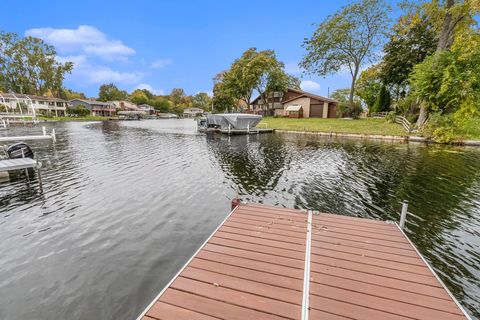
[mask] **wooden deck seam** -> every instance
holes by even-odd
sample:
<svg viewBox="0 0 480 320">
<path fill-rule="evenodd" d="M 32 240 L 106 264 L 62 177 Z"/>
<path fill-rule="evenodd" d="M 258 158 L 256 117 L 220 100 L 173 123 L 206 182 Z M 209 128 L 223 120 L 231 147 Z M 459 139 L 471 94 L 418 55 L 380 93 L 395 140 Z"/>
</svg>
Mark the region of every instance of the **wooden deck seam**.
<svg viewBox="0 0 480 320">
<path fill-rule="evenodd" d="M 254 229 L 258 232 L 263 232 L 267 234 L 269 233 L 279 235 L 279 233 L 269 232 L 272 231 L 278 231 L 278 230 L 282 231 L 286 231 L 287 230 L 279 229 L 273 229 L 269 228 L 265 230 L 264 228 L 258 228 L 258 226 L 246 224 L 248 226 L 257 227 Z M 251 229 L 247 228 L 243 228 L 235 226 L 231 226 L 230 223 L 235 223 L 237 222 L 229 221 L 224 226 L 231 228 L 235 228 L 243 230 L 254 231 Z M 296 239 L 304 239 L 300 237 L 299 237 L 289 236 Z M 299 232 L 295 231 L 293 232 L 297 233 L 302 234 Z"/>
<path fill-rule="evenodd" d="M 444 301 L 450 301 L 450 299 L 448 299 L 436 296 L 430 295 L 425 294 L 414 291 L 411 291 L 403 289 L 390 286 L 383 285 L 380 283 L 376 283 L 364 281 L 359 280 L 340 276 L 318 271 L 313 271 L 314 274 L 322 274 L 338 278 L 362 283 L 366 284 L 371 285 L 382 287 L 389 289 L 396 290 L 404 292 L 418 295 L 432 298 Z M 413 282 L 401 279 L 393 279 L 395 280 L 413 283 L 426 286 L 431 287 L 430 285 Z M 312 280 L 312 282 L 322 284 L 324 284 L 320 282 L 315 281 L 317 280 Z M 362 273 L 364 272 L 361 272 L 357 271 L 357 272 Z M 392 279 L 394 278 L 389 278 Z"/>
<path fill-rule="evenodd" d="M 301 303 L 296 303 L 289 301 L 284 300 L 269 296 L 249 291 L 243 290 L 219 283 L 218 286 L 219 287 L 225 288 L 238 292 L 246 293 L 247 294 L 265 298 L 281 302 L 298 306 L 301 306 Z M 196 281 L 215 286 L 216 285 L 211 282 L 210 282 L 202 280 L 189 276 L 181 275 L 180 278 L 185 278 Z M 237 279 L 246 280 L 251 282 L 262 283 L 253 280 L 241 278 L 237 278 Z M 289 288 L 281 287 L 279 288 L 281 288 L 299 292 L 298 290 L 294 290 Z M 269 285 L 271 284 L 261 283 L 264 284 Z M 230 275 L 226 275 L 232 277 L 234 277 Z M 207 271 L 209 270 L 204 270 Z"/>
<path fill-rule="evenodd" d="M 231 222 L 238 223 L 251 226 L 254 226 L 261 230 L 262 228 L 272 229 L 271 225 L 267 224 L 260 225 L 242 222 L 241 221 L 247 219 L 240 218 L 242 219 L 234 218 L 233 219 L 229 221 Z M 293 232 L 301 234 L 303 234 L 304 233 L 300 230 L 295 230 L 297 229 L 301 229 L 301 227 L 295 226 L 293 225 L 289 227 L 282 225 L 277 224 L 275 230 L 280 230 Z M 280 226 L 285 226 L 283 227 L 278 227 Z M 251 220 L 246 220 L 249 221 Z"/>
<path fill-rule="evenodd" d="M 170 302 L 163 301 L 159 300 L 155 301 L 158 302 L 160 302 L 166 304 L 179 308 L 190 311 L 196 313 L 200 314 L 216 319 L 222 320 L 222 318 L 219 318 L 215 316 L 201 312 L 197 310 L 193 310 L 189 308 L 182 306 L 177 305 Z M 152 318 L 152 319 L 163 320 L 162 318 L 158 318 L 152 315 L 148 315 L 148 311 L 146 316 Z"/>
<path fill-rule="evenodd" d="M 380 275 L 375 273 L 359 271 L 354 269 L 345 268 L 337 266 L 333 266 L 328 264 L 323 263 L 319 263 L 312 261 L 313 264 L 318 265 L 323 265 L 332 268 L 337 268 L 352 271 L 368 274 L 378 276 L 385 278 L 393 279 L 398 280 L 414 283 L 419 284 L 425 285 L 437 288 L 442 287 L 439 285 L 431 285 L 414 281 L 406 280 L 404 279 L 391 276 Z M 313 272 L 316 272 L 314 269 Z"/>
<path fill-rule="evenodd" d="M 326 250 L 345 253 L 346 254 L 356 255 L 356 256 L 368 258 L 375 259 L 392 262 L 408 265 L 420 267 L 427 267 L 422 264 L 419 264 L 408 262 L 399 261 L 391 259 L 383 258 L 378 257 L 367 254 L 352 253 L 347 251 L 339 250 L 344 246 L 340 245 L 339 244 L 338 248 L 332 249 L 334 248 L 328 248 L 316 246 L 311 246 L 313 247 L 320 250 Z M 319 255 L 321 254 L 311 252 L 315 255 Z M 363 249 L 361 250 L 369 251 L 371 251 L 367 249 Z M 417 259 L 420 261 L 421 263 L 421 259 Z M 381 252 L 381 253 L 386 254 L 388 253 L 385 253 Z"/>
<path fill-rule="evenodd" d="M 299 261 L 303 261 L 305 260 L 295 258 L 287 255 L 282 255 L 270 253 L 266 253 L 264 252 L 258 251 L 251 249 L 246 249 L 229 245 L 215 243 L 211 243 L 219 246 L 230 248 L 233 248 L 246 251 L 251 252 L 268 255 L 278 257 L 286 258 Z M 240 241 L 237 242 L 239 242 L 248 244 L 252 244 L 252 243 Z M 284 249 L 282 250 L 287 250 L 295 252 L 299 252 L 297 251 L 296 251 L 288 249 Z M 276 247 L 269 247 L 272 248 L 278 248 Z M 223 239 L 225 238 L 221 238 L 219 239 Z"/>
<path fill-rule="evenodd" d="M 267 245 L 262 244 L 262 246 L 273 248 L 274 248 L 299 252 L 303 253 L 304 251 L 302 250 L 292 249 L 279 246 Z M 282 241 L 270 239 L 266 239 L 261 237 L 257 237 L 252 235 L 251 238 L 275 242 L 283 242 L 285 241 Z M 235 241 L 242 242 L 242 243 L 257 244 L 258 246 L 258 242 L 257 242 L 242 240 L 235 239 Z M 218 232 L 215 236 L 215 238 L 219 238 L 228 240 L 232 240 L 232 239 L 225 236 L 219 235 Z M 290 243 L 294 245 L 298 245 L 300 244 Z M 222 231 L 222 232 L 226 233 L 230 233 L 228 232 Z M 245 237 L 247 236 L 243 235 L 241 235 Z M 285 242 L 285 243 L 289 243 L 287 242 Z"/>
<path fill-rule="evenodd" d="M 404 241 L 399 241 L 387 239 L 376 237 L 372 237 L 365 235 L 361 235 L 343 232 L 328 230 L 327 231 L 319 230 L 317 228 L 316 233 L 314 230 L 313 235 L 317 235 L 329 233 L 334 233 L 342 235 L 346 235 L 362 237 L 363 238 L 370 239 L 373 241 L 379 241 L 377 240 L 388 242 L 400 244 L 408 244 L 408 242 Z"/>
<path fill-rule="evenodd" d="M 275 316 L 286 319 L 292 320 L 296 320 L 296 319 L 269 312 L 267 312 L 264 310 L 260 310 L 256 308 L 252 307 L 248 307 L 243 305 L 219 299 L 215 299 L 197 292 L 194 293 L 189 291 L 177 288 L 169 288 L 171 289 L 190 294 L 194 294 L 203 298 L 209 299 L 209 300 L 221 302 L 227 304 L 246 309 L 253 310 L 257 312 Z M 283 301 L 279 301 L 283 303 L 285 302 Z"/>
<path fill-rule="evenodd" d="M 380 268 L 382 268 L 395 271 L 399 271 L 403 272 L 417 275 L 421 276 L 434 278 L 434 276 L 428 273 L 420 273 L 398 268 L 394 268 L 383 265 L 377 264 L 372 263 L 374 262 L 359 262 L 357 261 L 344 258 L 334 257 L 331 255 L 322 254 L 316 253 L 312 253 L 312 255 L 320 257 L 327 257 L 336 259 L 344 261 L 352 262 L 362 264 L 368 266 L 372 266 Z M 381 260 L 383 259 L 368 257 L 370 259 L 374 259 Z M 341 252 L 334 250 L 328 249 L 328 251 Z M 409 265 L 401 262 L 395 262 L 397 263 L 407 265 Z M 363 257 L 360 255 L 358 255 L 358 257 Z M 427 270 L 429 269 L 425 267 L 423 267 Z M 316 261 L 312 261 L 312 262 L 317 263 Z M 389 261 L 387 260 L 382 260 L 385 261 Z"/>
<path fill-rule="evenodd" d="M 306 228 L 306 226 L 293 224 L 277 223 L 273 222 L 275 220 L 267 221 L 252 219 L 238 216 L 234 216 L 230 221 L 243 224 L 250 225 L 255 222 L 254 226 L 261 227 L 268 227 L 270 228 L 275 227 L 279 229 L 280 230 L 289 230 L 300 233 L 303 233 L 303 231 L 300 231 Z M 294 230 L 296 229 L 301 229 L 299 230 Z"/>
<path fill-rule="evenodd" d="M 236 265 L 227 263 L 223 263 L 226 265 L 237 267 L 249 270 L 255 271 L 259 271 L 258 269 L 254 269 Z M 301 278 L 292 277 L 287 275 L 276 273 L 271 272 L 271 274 L 279 276 L 282 276 L 287 277 L 293 279 L 300 279 L 301 281 Z M 254 260 L 252 259 L 235 256 L 232 257 L 235 257 L 249 260 L 251 261 L 262 262 L 264 261 Z M 199 259 L 207 261 L 216 262 L 218 261 L 203 258 L 199 257 Z M 301 270 L 301 269 L 293 267 L 289 267 L 297 270 Z M 286 266 L 275 264 L 277 266 L 285 267 Z M 265 271 L 261 271 L 259 272 L 263 272 Z M 233 255 L 228 255 L 231 256 Z"/>
<path fill-rule="evenodd" d="M 283 286 L 277 285 L 270 283 L 259 281 L 245 278 L 245 277 L 234 276 L 230 274 L 219 272 L 221 271 L 215 271 L 215 272 L 223 275 L 230 276 L 235 278 L 249 281 L 259 283 L 265 284 L 270 286 L 274 286 L 279 288 L 286 289 L 294 291 L 301 292 L 301 290 L 298 290 L 296 289 Z M 207 271 L 214 272 L 205 268 L 201 268 L 196 266 L 189 266 L 189 268 L 192 268 Z M 236 266 L 236 267 L 254 271 L 263 272 L 257 270 L 240 267 Z M 290 279 L 300 280 L 302 280 L 297 278 L 292 278 Z"/>
<path fill-rule="evenodd" d="M 397 302 L 401 303 L 408 304 L 418 307 L 432 310 L 451 314 L 456 315 L 462 315 L 460 311 L 454 312 L 438 309 L 424 305 L 419 304 L 391 298 L 388 298 L 384 296 L 378 295 L 356 290 L 354 289 L 348 289 L 337 286 L 332 285 L 330 284 L 314 282 L 322 286 L 326 286 L 343 290 L 346 290 L 360 294 L 378 298 Z M 312 293 L 312 295 L 319 296 L 325 298 L 327 297 L 320 294 Z M 345 302 L 349 302 L 350 301 L 339 300 L 341 299 L 334 299 L 336 300 Z"/>
<path fill-rule="evenodd" d="M 221 253 L 223 254 L 239 258 L 247 259 L 249 260 L 263 262 L 265 263 L 266 262 L 262 260 L 249 258 L 236 255 L 231 254 Z M 294 266 L 282 264 L 275 263 L 269 262 L 267 262 L 267 263 L 275 265 L 288 267 L 296 269 L 303 270 L 303 268 L 299 268 Z M 205 251 L 210 252 L 218 253 L 218 252 L 206 249 L 205 250 Z M 240 249 L 238 250 L 242 250 L 244 249 Z M 284 258 L 283 256 L 282 258 Z"/>
</svg>

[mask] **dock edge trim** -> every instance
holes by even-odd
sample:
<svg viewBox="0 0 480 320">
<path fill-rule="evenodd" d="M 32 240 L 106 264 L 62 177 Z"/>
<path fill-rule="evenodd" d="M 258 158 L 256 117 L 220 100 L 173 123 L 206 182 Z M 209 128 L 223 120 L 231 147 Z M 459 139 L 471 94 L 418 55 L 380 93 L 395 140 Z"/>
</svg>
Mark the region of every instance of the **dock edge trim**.
<svg viewBox="0 0 480 320">
<path fill-rule="evenodd" d="M 395 222 L 396 227 L 397 227 L 407 240 L 414 249 L 415 251 L 427 266 L 432 273 L 446 291 L 450 297 L 454 302 L 460 310 L 463 313 L 467 320 L 473 320 L 470 316 L 466 311 L 464 307 L 460 304 L 456 298 L 451 292 L 435 271 L 430 264 L 419 251 L 417 248 L 397 222 Z"/>
<path fill-rule="evenodd" d="M 308 320 L 309 316 L 309 297 L 310 275 L 310 270 L 311 250 L 312 228 L 312 210 L 308 210 L 307 230 L 306 237 L 305 263 L 304 270 L 303 296 L 302 299 L 302 311 L 301 320 Z"/>
<path fill-rule="evenodd" d="M 163 294 L 178 277 L 203 248 L 214 235 L 223 225 L 227 220 L 241 205 L 238 205 L 232 210 L 218 226 L 212 233 L 205 241 L 188 260 L 183 266 L 167 284 L 160 292 L 152 301 L 142 312 L 135 320 L 141 320 L 153 306 L 160 298 Z"/>
</svg>

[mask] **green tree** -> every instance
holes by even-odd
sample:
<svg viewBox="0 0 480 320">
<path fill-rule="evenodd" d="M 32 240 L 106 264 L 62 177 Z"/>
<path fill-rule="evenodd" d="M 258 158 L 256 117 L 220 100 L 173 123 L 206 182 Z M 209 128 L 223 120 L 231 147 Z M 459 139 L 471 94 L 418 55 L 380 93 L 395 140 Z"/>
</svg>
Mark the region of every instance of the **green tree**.
<svg viewBox="0 0 480 320">
<path fill-rule="evenodd" d="M 221 81 L 222 99 L 231 97 L 235 100 L 242 100 L 247 107 L 249 105 L 254 91 L 261 95 L 263 101 L 267 101 L 268 93 L 275 91 L 285 91 L 290 84 L 296 87 L 299 87 L 299 80 L 285 73 L 284 68 L 284 64 L 277 59 L 274 50 L 269 50 L 259 51 L 255 48 L 250 48 L 243 53 L 241 57 L 235 60 L 232 64 L 229 70 L 222 73 L 221 78 L 216 81 Z M 220 86 L 217 83 L 217 93 Z M 268 111 L 269 106 L 266 103 Z"/>
<path fill-rule="evenodd" d="M 471 27 L 477 24 L 474 18 L 480 11 L 480 2 L 477 0 L 446 0 L 442 2 L 434 1 L 420 4 L 415 9 L 423 11 L 429 16 L 436 31 L 438 40 L 435 52 L 431 59 L 426 59 L 422 62 L 423 66 L 416 66 L 415 75 L 411 76 L 418 80 L 412 85 L 412 89 L 420 102 L 420 113 L 417 122 L 417 126 L 423 125 L 433 104 L 430 98 L 438 92 L 425 90 L 429 86 L 419 87 L 423 82 L 420 74 L 422 73 L 427 77 L 438 78 L 445 66 L 445 61 L 448 54 L 444 51 L 449 51 L 456 38 L 457 34 L 467 33 L 473 31 Z M 439 108 L 447 108 L 447 106 L 443 106 Z"/>
<path fill-rule="evenodd" d="M 389 92 L 387 88 L 383 85 L 380 90 L 373 107 L 371 111 L 374 112 L 386 112 L 390 110 L 391 100 L 390 92 Z"/>
<path fill-rule="evenodd" d="M 66 111 L 67 111 L 67 114 L 74 115 L 81 117 L 82 117 L 86 116 L 90 114 L 90 110 L 84 106 L 83 105 L 79 105 L 75 107 L 68 107 Z"/>
<path fill-rule="evenodd" d="M 226 111 L 230 112 L 235 107 L 236 103 L 236 99 L 234 95 L 228 88 L 225 83 L 224 78 L 226 73 L 225 71 L 216 75 L 213 80 L 214 82 L 212 104 L 213 104 L 213 108 L 212 112 L 221 112 Z"/>
<path fill-rule="evenodd" d="M 382 86 L 381 79 L 380 79 L 382 67 L 381 63 L 370 67 L 362 72 L 357 82 L 356 89 L 356 93 L 366 104 L 370 111 L 372 110 L 375 102 Z"/>
<path fill-rule="evenodd" d="M 152 105 L 157 111 L 165 113 L 170 111 L 170 110 L 173 106 L 173 105 L 168 99 L 163 97 L 158 96 L 154 98 L 150 100 L 149 100 L 148 104 Z"/>
<path fill-rule="evenodd" d="M 67 88 L 64 88 L 61 90 L 60 97 L 61 98 L 68 101 L 68 100 L 77 99 L 85 99 L 87 98 L 84 93 L 80 92 L 77 92 Z"/>
<path fill-rule="evenodd" d="M 207 93 L 203 92 L 200 92 L 198 93 L 192 97 L 192 106 L 198 108 L 202 109 L 206 111 L 210 110 L 211 108 L 212 99 Z"/>
<path fill-rule="evenodd" d="M 30 37 L 19 38 L 17 34 L 11 33 L 0 32 L 0 90 L 5 91 L 11 91 L 29 94 L 40 95 L 48 93 L 58 97 L 61 93 L 65 74 L 70 73 L 73 68 L 73 62 L 60 63 L 56 58 L 57 54 L 54 47 L 46 44 L 40 38 Z"/>
<path fill-rule="evenodd" d="M 149 100 L 151 99 L 144 90 L 138 89 L 136 89 L 131 93 L 129 97 L 129 101 L 139 105 L 142 104 L 148 104 Z"/>
<path fill-rule="evenodd" d="M 412 90 L 412 94 L 416 97 L 422 100 L 423 105 L 426 110 L 446 114 L 459 112 L 458 114 L 470 116 L 479 114 L 480 108 L 480 34 L 477 30 L 463 31 L 455 40 L 451 48 L 435 55 L 429 57 L 422 63 L 414 67 L 414 70 L 411 77 Z"/>
<path fill-rule="evenodd" d="M 408 88 L 408 78 L 415 65 L 422 62 L 427 56 L 432 54 L 436 49 L 437 42 L 435 29 L 431 21 L 425 13 L 417 11 L 400 17 L 398 22 L 394 26 L 390 36 L 390 40 L 385 44 L 384 49 L 385 54 L 383 58 L 381 73 L 382 82 L 394 89 L 395 97 L 396 101 L 405 93 Z"/>
<path fill-rule="evenodd" d="M 101 101 L 108 101 L 125 100 L 128 98 L 128 94 L 126 91 L 118 89 L 113 83 L 109 83 L 111 84 L 105 84 L 101 85 L 99 89 L 98 100 Z"/>
<path fill-rule="evenodd" d="M 186 101 L 187 96 L 182 88 L 173 88 L 169 96 L 169 100 L 172 102 L 175 107 L 180 106 L 180 105 L 185 103 Z"/>
<path fill-rule="evenodd" d="M 337 72 L 344 68 L 348 69 L 351 76 L 351 83 L 349 97 L 349 113 L 353 114 L 355 110 L 354 99 L 357 79 L 361 67 L 368 62 L 372 62 L 377 57 L 375 53 L 380 46 L 389 22 L 388 15 L 390 8 L 383 0 L 360 0 L 344 7 L 319 24 L 311 39 L 306 39 L 303 45 L 307 52 L 300 64 L 307 72 L 323 76 Z"/>
</svg>

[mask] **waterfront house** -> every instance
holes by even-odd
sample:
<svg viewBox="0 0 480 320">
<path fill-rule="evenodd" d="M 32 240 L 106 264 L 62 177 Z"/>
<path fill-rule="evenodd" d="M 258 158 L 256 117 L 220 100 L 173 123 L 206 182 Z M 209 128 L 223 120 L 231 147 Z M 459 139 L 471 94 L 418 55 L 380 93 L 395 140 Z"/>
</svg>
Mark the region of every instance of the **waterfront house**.
<svg viewBox="0 0 480 320">
<path fill-rule="evenodd" d="M 199 116 L 202 116 L 204 112 L 204 110 L 199 108 L 186 108 L 183 113 L 183 117 L 191 118 Z"/>
<path fill-rule="evenodd" d="M 104 102 L 91 99 L 72 99 L 74 100 L 70 100 L 70 104 L 75 107 L 82 106 L 83 106 L 91 111 L 91 115 L 96 116 L 114 116 L 116 112 L 115 106 L 110 102 Z"/>
<path fill-rule="evenodd" d="M 138 105 L 138 110 L 143 112 L 147 115 L 153 115 L 155 114 L 155 110 L 153 106 L 146 104 L 142 104 Z"/>
<path fill-rule="evenodd" d="M 18 113 L 22 114 L 24 113 L 34 115 L 45 115 L 66 116 L 66 109 L 69 105 L 68 101 L 62 99 L 50 97 L 13 93 L 0 93 L 0 105 L 5 106 L 1 112 L 12 113 Z"/>
<path fill-rule="evenodd" d="M 304 119 L 305 118 L 315 117 L 318 118 L 337 118 L 336 110 L 337 104 L 335 100 L 300 90 L 288 88 L 285 92 L 272 92 L 268 94 L 267 100 L 265 103 L 261 96 L 258 97 L 251 102 L 249 110 L 250 112 L 258 114 L 265 114 L 267 108 L 271 114 L 269 115 L 282 116 L 289 116 L 289 111 L 286 109 L 291 106 L 301 106 Z"/>
<path fill-rule="evenodd" d="M 119 111 L 138 111 L 138 107 L 136 104 L 129 101 L 108 101 Z"/>
</svg>

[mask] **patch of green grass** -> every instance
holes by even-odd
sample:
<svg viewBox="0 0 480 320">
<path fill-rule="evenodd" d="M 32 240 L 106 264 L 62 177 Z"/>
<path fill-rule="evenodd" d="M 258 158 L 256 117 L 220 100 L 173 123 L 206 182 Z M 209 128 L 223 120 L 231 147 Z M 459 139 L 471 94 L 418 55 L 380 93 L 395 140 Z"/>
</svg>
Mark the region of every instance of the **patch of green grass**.
<svg viewBox="0 0 480 320">
<path fill-rule="evenodd" d="M 47 121 L 98 121 L 107 120 L 112 117 L 95 116 L 75 117 L 40 117 L 42 116 L 38 117 L 38 120 L 42 121 L 46 120 Z"/>
<path fill-rule="evenodd" d="M 408 135 L 401 125 L 387 122 L 385 119 L 371 118 L 365 118 L 352 120 L 350 119 L 333 119 L 311 118 L 302 118 L 298 119 L 292 118 L 283 118 L 265 117 L 257 127 L 260 128 L 264 128 L 266 123 L 268 128 L 295 131 L 329 132 L 340 133 L 370 134 L 371 135 L 389 135 L 404 136 Z"/>
</svg>

